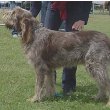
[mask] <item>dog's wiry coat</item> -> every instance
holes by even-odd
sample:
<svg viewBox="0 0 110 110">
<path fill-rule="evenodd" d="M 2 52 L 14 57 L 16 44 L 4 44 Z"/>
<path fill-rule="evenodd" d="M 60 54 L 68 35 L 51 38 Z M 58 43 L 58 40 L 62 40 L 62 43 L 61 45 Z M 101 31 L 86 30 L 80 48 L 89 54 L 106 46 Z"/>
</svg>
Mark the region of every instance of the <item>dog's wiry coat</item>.
<svg viewBox="0 0 110 110">
<path fill-rule="evenodd" d="M 6 26 L 9 27 L 15 26 L 17 30 L 22 32 L 22 36 L 21 39 L 24 49 L 26 56 L 35 68 L 36 72 L 36 77 L 35 96 L 30 100 L 33 101 L 40 101 L 43 97 L 47 97 L 55 94 L 55 90 L 53 72 L 56 68 L 64 66 L 69 67 L 74 66 L 72 65 L 84 64 L 87 70 L 92 76 L 96 81 L 98 84 L 99 91 L 97 95 L 96 99 L 102 99 L 106 97 L 108 91 L 109 100 L 110 100 L 110 80 L 108 76 L 108 74 L 107 67 L 110 61 L 110 40 L 105 34 L 95 31 L 88 31 L 74 32 L 76 33 L 70 32 L 61 32 L 50 30 L 40 26 L 40 25 L 32 16 L 29 12 L 20 8 L 16 8 L 9 19 L 6 23 Z M 109 102 L 108 100 L 108 105 L 110 105 L 110 101 Z"/>
</svg>

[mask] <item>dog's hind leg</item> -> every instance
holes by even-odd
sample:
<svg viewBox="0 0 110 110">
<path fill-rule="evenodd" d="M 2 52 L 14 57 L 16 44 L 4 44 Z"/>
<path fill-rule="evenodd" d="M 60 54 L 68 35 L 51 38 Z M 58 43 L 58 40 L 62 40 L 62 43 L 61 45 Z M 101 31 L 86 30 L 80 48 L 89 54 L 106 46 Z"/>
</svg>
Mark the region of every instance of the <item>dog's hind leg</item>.
<svg viewBox="0 0 110 110">
<path fill-rule="evenodd" d="M 89 58 L 90 59 L 86 60 L 86 68 L 90 73 L 92 76 L 96 81 L 98 85 L 99 90 L 98 93 L 95 98 L 97 100 L 105 100 L 106 97 L 107 99 L 107 88 L 108 78 L 106 64 L 105 66 L 104 61 L 102 65 L 102 62 L 97 62 L 96 60 Z"/>
<path fill-rule="evenodd" d="M 108 98 L 107 106 L 110 107 L 110 81 L 109 76 L 108 74 L 107 86 L 108 93 L 108 97 L 109 99 Z"/>
</svg>

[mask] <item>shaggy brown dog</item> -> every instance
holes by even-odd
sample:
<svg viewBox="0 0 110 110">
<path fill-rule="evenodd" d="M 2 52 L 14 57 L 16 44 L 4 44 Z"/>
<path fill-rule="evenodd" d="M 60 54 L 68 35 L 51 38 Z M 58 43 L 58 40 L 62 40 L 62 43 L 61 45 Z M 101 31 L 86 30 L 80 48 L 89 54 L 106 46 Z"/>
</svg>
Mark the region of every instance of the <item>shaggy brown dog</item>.
<svg viewBox="0 0 110 110">
<path fill-rule="evenodd" d="M 50 30 L 40 26 L 40 24 L 32 17 L 31 13 L 25 10 L 20 8 L 15 8 L 17 9 L 14 9 L 11 15 L 7 20 L 6 25 L 7 27 L 12 28 L 14 25 L 18 31 L 22 33 L 21 39 L 24 49 L 25 53 L 27 57 L 34 67 L 36 71 L 36 77 L 35 96 L 30 100 L 33 102 L 38 100 L 39 101 L 44 97 L 53 96 L 55 92 L 55 91 L 53 72 L 56 68 L 64 66 L 69 67 L 79 64 L 84 64 L 86 68 L 90 73 L 93 78 L 95 79 L 98 84 L 99 91 L 96 97 L 96 99 L 102 99 L 106 97 L 108 91 L 108 95 L 110 99 L 110 80 L 108 76 L 108 72 L 107 67 L 110 61 L 110 39 L 104 34 L 99 32 L 93 31 L 88 31 L 74 32 L 76 33 L 70 32 L 61 32 Z M 108 101 L 108 105 L 110 105 L 110 101 Z"/>
</svg>

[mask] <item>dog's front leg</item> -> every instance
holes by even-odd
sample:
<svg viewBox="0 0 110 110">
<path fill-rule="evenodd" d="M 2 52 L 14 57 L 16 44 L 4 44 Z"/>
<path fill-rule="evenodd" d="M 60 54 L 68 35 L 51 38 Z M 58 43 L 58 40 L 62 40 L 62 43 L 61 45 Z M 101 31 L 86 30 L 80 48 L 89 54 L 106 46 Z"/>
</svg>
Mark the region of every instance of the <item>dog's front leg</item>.
<svg viewBox="0 0 110 110">
<path fill-rule="evenodd" d="M 44 96 L 48 97 L 53 96 L 54 96 L 55 92 L 55 78 L 53 77 L 55 77 L 53 73 L 51 72 L 45 75 L 44 85 L 44 88 L 45 92 L 44 90 Z"/>
<path fill-rule="evenodd" d="M 36 74 L 36 78 L 35 91 L 35 95 L 31 98 L 30 102 L 31 100 L 31 102 L 40 101 L 45 97 L 53 96 L 55 92 L 55 87 L 54 83 L 55 85 L 54 80 L 54 75 L 52 74 L 52 70 L 49 68 L 48 67 L 43 61 L 42 63 L 40 59 L 40 64 L 42 65 L 35 65 Z"/>
<path fill-rule="evenodd" d="M 45 75 L 39 72 L 37 72 L 36 75 L 35 90 L 35 95 L 30 99 L 28 99 L 32 102 L 41 101 L 43 97 L 42 95 L 41 95 L 43 91 L 44 77 Z"/>
</svg>

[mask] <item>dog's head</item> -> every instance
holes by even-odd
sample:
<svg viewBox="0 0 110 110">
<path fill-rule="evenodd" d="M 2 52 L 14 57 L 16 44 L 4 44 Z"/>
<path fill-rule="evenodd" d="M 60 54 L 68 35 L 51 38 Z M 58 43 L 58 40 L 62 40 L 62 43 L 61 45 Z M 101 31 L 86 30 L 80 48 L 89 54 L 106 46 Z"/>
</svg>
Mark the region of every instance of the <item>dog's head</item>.
<svg viewBox="0 0 110 110">
<path fill-rule="evenodd" d="M 12 12 L 10 15 L 11 16 L 8 16 L 6 21 L 5 22 L 6 27 L 10 29 L 14 28 L 13 27 L 19 32 L 23 31 L 22 30 L 22 24 L 25 18 L 26 19 L 31 19 L 33 17 L 31 13 L 28 11 L 19 7 L 16 7 Z"/>
<path fill-rule="evenodd" d="M 27 43 L 32 42 L 33 38 L 34 30 L 37 29 L 38 25 L 39 27 L 39 22 L 34 18 L 30 12 L 26 10 L 19 7 L 17 7 L 11 12 L 10 16 L 8 16 L 5 22 L 6 27 L 10 29 L 16 28 L 14 29 L 18 30 L 16 31 L 21 33 L 22 41 L 24 44 L 29 44 Z"/>
</svg>

